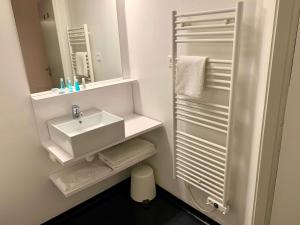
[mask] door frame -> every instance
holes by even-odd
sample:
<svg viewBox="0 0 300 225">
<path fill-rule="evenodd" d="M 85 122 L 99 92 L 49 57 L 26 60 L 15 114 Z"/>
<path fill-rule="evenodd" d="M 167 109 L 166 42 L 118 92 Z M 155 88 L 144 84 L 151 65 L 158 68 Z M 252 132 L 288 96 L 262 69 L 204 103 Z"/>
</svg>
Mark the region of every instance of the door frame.
<svg viewBox="0 0 300 225">
<path fill-rule="evenodd" d="M 253 208 L 252 221 L 252 225 L 269 225 L 271 216 L 274 195 L 280 151 L 284 119 L 289 85 L 293 62 L 294 53 L 297 34 L 300 5 L 300 0 L 276 0 L 276 5 L 273 31 L 272 44 L 268 74 L 267 92 L 265 99 L 263 121 L 259 157 L 256 180 L 255 197 Z"/>
</svg>

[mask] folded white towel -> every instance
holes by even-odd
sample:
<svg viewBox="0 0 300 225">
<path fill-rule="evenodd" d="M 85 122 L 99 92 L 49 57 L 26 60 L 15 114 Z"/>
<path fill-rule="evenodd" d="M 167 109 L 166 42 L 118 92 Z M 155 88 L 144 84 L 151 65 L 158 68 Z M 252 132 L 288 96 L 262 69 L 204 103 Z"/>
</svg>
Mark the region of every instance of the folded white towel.
<svg viewBox="0 0 300 225">
<path fill-rule="evenodd" d="M 151 155 L 155 150 L 155 148 L 153 144 L 145 140 L 138 138 L 136 138 L 119 145 L 113 147 L 103 151 L 99 153 L 98 154 L 99 159 L 100 159 L 110 167 L 113 169 L 117 169 L 122 166 L 129 165 L 133 162 L 140 158 L 144 156 Z"/>
<path fill-rule="evenodd" d="M 197 56 L 180 56 L 177 61 L 177 71 L 175 81 L 175 90 L 176 94 L 180 95 L 184 95 L 193 98 L 200 98 L 204 88 L 205 74 L 205 69 L 207 57 Z"/>
<path fill-rule="evenodd" d="M 88 71 L 87 56 L 87 52 L 77 52 L 75 53 L 76 65 L 76 74 L 80 76 L 88 77 Z"/>
</svg>

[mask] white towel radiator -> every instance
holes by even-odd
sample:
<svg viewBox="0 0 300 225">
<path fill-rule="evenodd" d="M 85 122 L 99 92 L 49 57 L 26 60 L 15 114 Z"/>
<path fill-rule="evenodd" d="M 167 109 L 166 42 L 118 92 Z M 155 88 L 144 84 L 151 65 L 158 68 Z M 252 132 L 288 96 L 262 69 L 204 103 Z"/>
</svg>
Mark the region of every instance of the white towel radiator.
<svg viewBox="0 0 300 225">
<path fill-rule="evenodd" d="M 90 45 L 89 38 L 89 33 L 87 24 L 84 24 L 84 25 L 72 28 L 67 28 L 69 47 L 71 60 L 71 64 L 73 73 L 73 76 L 80 77 L 76 72 L 76 52 L 87 52 L 87 56 L 88 74 L 88 81 L 93 82 L 95 81 L 94 76 L 92 58 Z M 87 77 L 83 76 L 82 77 L 86 78 Z"/>
<path fill-rule="evenodd" d="M 235 8 L 224 9 L 211 11 L 187 13 L 181 14 L 174 10 L 172 15 L 173 31 L 172 62 L 173 82 L 173 107 L 174 129 L 174 147 L 175 151 L 174 162 L 174 178 L 178 178 L 207 194 L 207 203 L 213 206 L 226 215 L 228 208 L 229 172 L 231 145 L 232 141 L 233 101 L 235 94 L 235 78 L 237 74 L 239 41 L 240 25 L 243 2 L 238 2 Z M 232 54 L 231 59 L 216 59 L 209 58 L 206 65 L 205 82 L 205 89 L 209 89 L 220 93 L 224 92 L 228 92 L 228 104 L 224 105 L 200 100 L 193 100 L 183 96 L 176 95 L 175 90 L 175 86 L 176 66 L 178 58 L 178 44 L 192 43 L 207 44 L 213 47 L 222 47 L 224 44 L 232 48 Z M 207 129 L 224 136 L 224 143 L 222 144 L 216 142 L 182 130 L 178 125 L 179 122 L 187 124 L 187 126 L 195 126 L 205 130 Z"/>
</svg>

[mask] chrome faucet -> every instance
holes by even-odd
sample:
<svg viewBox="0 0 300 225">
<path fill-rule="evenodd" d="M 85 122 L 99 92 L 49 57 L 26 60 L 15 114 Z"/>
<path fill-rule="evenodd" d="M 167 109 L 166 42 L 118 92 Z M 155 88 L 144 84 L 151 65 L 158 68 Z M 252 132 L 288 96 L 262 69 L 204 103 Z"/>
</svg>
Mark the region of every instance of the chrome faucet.
<svg viewBox="0 0 300 225">
<path fill-rule="evenodd" d="M 81 119 L 81 118 L 83 114 L 80 110 L 80 106 L 78 105 L 72 105 L 72 113 L 73 119 Z"/>
</svg>

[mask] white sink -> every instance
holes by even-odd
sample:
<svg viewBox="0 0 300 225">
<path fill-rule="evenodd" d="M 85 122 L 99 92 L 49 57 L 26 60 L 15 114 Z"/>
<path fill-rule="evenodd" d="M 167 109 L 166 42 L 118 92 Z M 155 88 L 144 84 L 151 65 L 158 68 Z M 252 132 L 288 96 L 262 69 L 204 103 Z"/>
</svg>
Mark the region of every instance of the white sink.
<svg viewBox="0 0 300 225">
<path fill-rule="evenodd" d="M 48 122 L 49 133 L 51 138 L 53 142 L 59 146 L 73 157 L 78 157 L 97 150 L 109 145 L 117 142 L 125 138 L 125 134 L 124 119 L 117 116 L 101 110 L 93 109 L 92 110 L 84 111 L 81 119 L 75 119 L 71 118 L 71 115 L 54 119 Z"/>
</svg>

